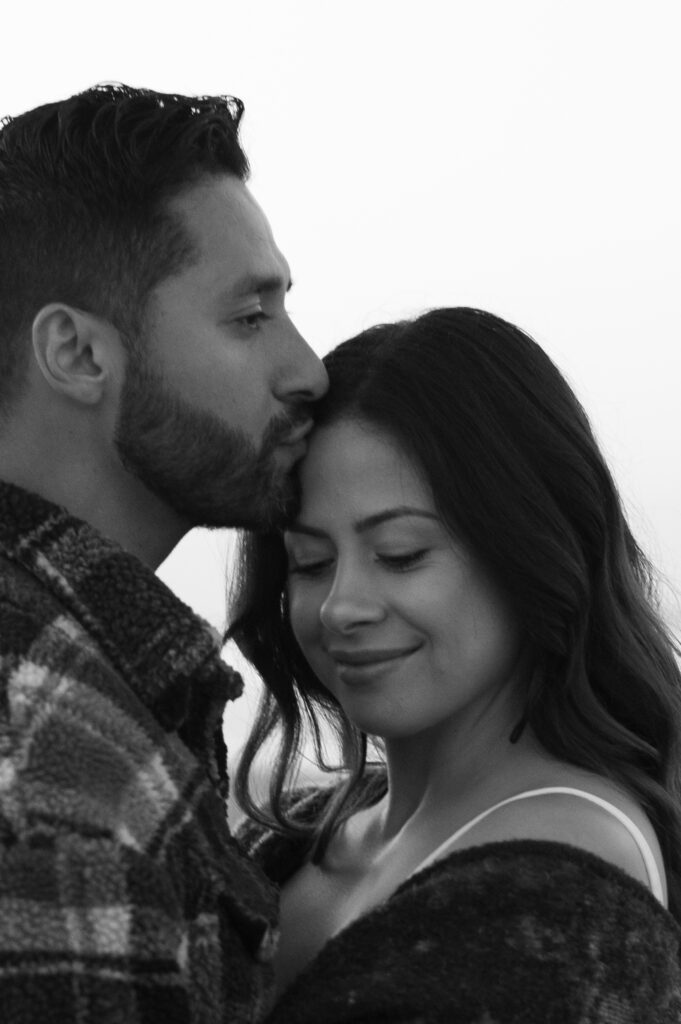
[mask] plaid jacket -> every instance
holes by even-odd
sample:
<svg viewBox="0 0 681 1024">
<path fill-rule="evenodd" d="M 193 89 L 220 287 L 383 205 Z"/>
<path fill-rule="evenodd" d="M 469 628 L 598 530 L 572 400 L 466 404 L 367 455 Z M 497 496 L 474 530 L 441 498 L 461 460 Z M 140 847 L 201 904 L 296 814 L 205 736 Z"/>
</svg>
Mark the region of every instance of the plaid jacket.
<svg viewBox="0 0 681 1024">
<path fill-rule="evenodd" d="M 0 1018 L 4 1024 L 218 1024 L 259 1020 L 266 1008 L 275 910 L 274 889 L 244 855 L 226 826 L 227 773 L 221 722 L 225 701 L 239 695 L 242 680 L 220 660 L 218 638 L 140 562 L 61 509 L 8 484 L 0 483 Z"/>
</svg>

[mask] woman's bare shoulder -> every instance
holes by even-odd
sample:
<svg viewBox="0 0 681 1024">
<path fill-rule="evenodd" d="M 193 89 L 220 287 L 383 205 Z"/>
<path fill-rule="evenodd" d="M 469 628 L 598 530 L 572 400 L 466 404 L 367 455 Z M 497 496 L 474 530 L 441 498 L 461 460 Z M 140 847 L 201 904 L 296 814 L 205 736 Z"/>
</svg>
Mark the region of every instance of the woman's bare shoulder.
<svg viewBox="0 0 681 1024">
<path fill-rule="evenodd" d="M 589 795 L 598 798 L 627 818 L 641 834 L 650 848 L 661 875 L 664 889 L 664 866 L 657 836 L 647 816 L 635 799 L 609 780 L 595 774 L 566 766 L 564 770 L 554 771 L 529 790 L 539 792 L 498 808 L 474 827 L 467 837 L 468 845 L 511 839 L 534 839 L 561 842 L 584 849 L 617 866 L 649 888 L 650 882 L 649 873 L 639 843 L 625 823 L 611 810 L 589 799 Z M 575 792 L 555 792 L 564 788 Z"/>
</svg>

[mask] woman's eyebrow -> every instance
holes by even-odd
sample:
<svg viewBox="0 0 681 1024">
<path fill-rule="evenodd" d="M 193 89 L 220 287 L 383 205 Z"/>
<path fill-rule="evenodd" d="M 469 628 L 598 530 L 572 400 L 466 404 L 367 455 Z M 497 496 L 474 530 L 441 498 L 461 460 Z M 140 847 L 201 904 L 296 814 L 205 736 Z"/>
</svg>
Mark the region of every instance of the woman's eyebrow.
<svg viewBox="0 0 681 1024">
<path fill-rule="evenodd" d="M 420 517 L 439 522 L 439 518 L 436 514 L 423 509 L 409 506 L 398 506 L 366 517 L 359 520 L 354 524 L 356 529 L 360 532 L 364 532 L 373 528 L 385 522 L 404 517 Z"/>
<path fill-rule="evenodd" d="M 439 516 L 426 510 L 408 506 L 397 506 L 359 519 L 353 525 L 358 532 L 365 532 L 388 521 L 404 517 L 420 517 L 439 522 Z M 286 532 L 302 534 L 324 539 L 328 536 L 324 531 L 299 521 L 288 526 Z"/>
</svg>

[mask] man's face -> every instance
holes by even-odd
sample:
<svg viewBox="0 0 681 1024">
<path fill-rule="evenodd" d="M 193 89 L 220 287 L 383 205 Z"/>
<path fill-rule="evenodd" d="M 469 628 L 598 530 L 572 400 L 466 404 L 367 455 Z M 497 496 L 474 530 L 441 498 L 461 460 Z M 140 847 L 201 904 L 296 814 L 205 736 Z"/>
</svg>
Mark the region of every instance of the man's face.
<svg viewBox="0 0 681 1024">
<path fill-rule="evenodd" d="M 149 299 L 145 331 L 139 345 L 144 355 L 130 357 L 118 415 L 115 442 L 125 467 L 191 525 L 255 527 L 275 522 L 290 497 L 291 467 L 305 452 L 304 436 L 311 425 L 309 403 L 322 396 L 328 384 L 324 367 L 290 321 L 284 302 L 290 283 L 289 267 L 274 242 L 269 224 L 245 186 L 233 176 L 208 177 L 173 201 L 170 208 L 181 218 L 197 250 L 197 260 L 157 286 Z"/>
</svg>

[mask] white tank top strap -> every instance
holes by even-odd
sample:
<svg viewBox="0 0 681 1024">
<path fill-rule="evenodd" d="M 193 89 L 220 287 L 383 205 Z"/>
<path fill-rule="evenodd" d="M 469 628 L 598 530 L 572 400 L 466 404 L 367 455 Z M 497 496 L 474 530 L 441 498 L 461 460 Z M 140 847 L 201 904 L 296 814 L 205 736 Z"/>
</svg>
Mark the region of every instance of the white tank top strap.
<svg viewBox="0 0 681 1024">
<path fill-rule="evenodd" d="M 591 793 L 568 787 L 547 787 L 528 791 L 506 798 L 479 814 L 460 828 L 440 845 L 427 857 L 421 862 L 412 874 L 419 872 L 447 854 L 459 839 L 482 820 L 500 808 L 513 802 L 540 795 L 553 794 L 565 794 L 580 797 L 599 806 L 614 816 L 628 831 L 637 845 L 645 864 L 652 893 L 664 905 L 664 892 L 660 872 L 654 855 L 648 842 L 640 829 L 626 814 L 609 802 Z"/>
</svg>

